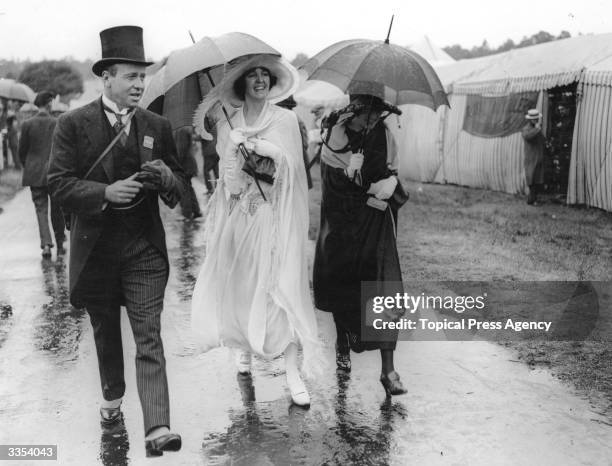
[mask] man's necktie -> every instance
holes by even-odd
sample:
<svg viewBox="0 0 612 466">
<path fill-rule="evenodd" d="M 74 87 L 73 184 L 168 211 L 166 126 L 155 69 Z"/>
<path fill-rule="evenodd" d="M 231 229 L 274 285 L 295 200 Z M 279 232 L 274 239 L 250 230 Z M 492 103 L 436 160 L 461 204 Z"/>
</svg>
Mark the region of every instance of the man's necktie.
<svg viewBox="0 0 612 466">
<path fill-rule="evenodd" d="M 114 114 L 117 120 L 113 126 L 113 131 L 114 129 L 115 134 L 120 134 L 119 143 L 123 146 L 125 146 L 127 141 L 128 136 L 124 130 L 125 128 L 122 118 L 126 116 L 115 112 L 107 106 L 105 104 L 103 107 L 105 111 L 109 112 Z"/>
</svg>

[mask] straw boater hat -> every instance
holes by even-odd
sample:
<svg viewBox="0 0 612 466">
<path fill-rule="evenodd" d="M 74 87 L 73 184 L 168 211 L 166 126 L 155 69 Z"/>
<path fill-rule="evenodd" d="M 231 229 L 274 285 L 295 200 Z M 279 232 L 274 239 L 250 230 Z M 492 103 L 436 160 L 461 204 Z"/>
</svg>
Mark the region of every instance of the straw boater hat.
<svg viewBox="0 0 612 466">
<path fill-rule="evenodd" d="M 222 81 L 213 88 L 198 107 L 195 113 L 193 123 L 197 133 L 209 141 L 213 137 L 204 129 L 204 117 L 219 103 L 223 104 L 227 110 L 241 106 L 244 100 L 235 93 L 234 83 L 251 69 L 259 67 L 266 68 L 276 79 L 276 83 L 271 87 L 266 100 L 272 104 L 283 101 L 293 94 L 298 88 L 300 80 L 297 70 L 288 61 L 281 57 L 270 55 L 258 55 L 239 59 L 227 65 L 225 75 Z M 219 120 L 218 115 L 214 120 Z"/>
<path fill-rule="evenodd" d="M 135 26 L 119 26 L 107 29 L 100 32 L 102 55 L 102 59 L 93 64 L 92 70 L 97 76 L 101 76 L 103 71 L 114 64 L 121 63 L 128 63 L 147 66 L 153 63 L 145 59 L 143 40 L 143 31 L 141 27 Z"/>
<path fill-rule="evenodd" d="M 541 114 L 537 109 L 529 109 L 526 115 L 525 116 L 526 119 L 531 120 L 537 119 L 541 118 L 542 115 Z"/>
</svg>

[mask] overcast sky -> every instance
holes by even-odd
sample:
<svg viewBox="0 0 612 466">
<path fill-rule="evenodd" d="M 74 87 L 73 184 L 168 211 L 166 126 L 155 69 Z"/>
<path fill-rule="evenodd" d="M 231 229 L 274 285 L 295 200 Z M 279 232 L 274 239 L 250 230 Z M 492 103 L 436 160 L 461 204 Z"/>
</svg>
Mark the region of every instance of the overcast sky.
<svg viewBox="0 0 612 466">
<path fill-rule="evenodd" d="M 100 55 L 99 31 L 107 27 L 126 24 L 143 26 L 146 55 L 157 61 L 170 51 L 190 44 L 188 30 L 192 31 L 196 39 L 206 35 L 213 36 L 232 31 L 248 32 L 267 42 L 291 59 L 300 51 L 310 56 L 335 41 L 352 38 L 385 39 L 391 14 L 396 14 L 390 41 L 402 45 L 408 45 L 419 40 L 425 35 L 441 47 L 458 43 L 467 48 L 481 44 L 485 38 L 493 48 L 509 38 L 518 41 L 541 30 L 557 35 L 562 30 L 568 30 L 571 34 L 612 32 L 612 1 L 586 0 L 367 0 L 317 0 L 301 1 L 279 0 L 147 0 L 2 0 L 0 4 L 0 58 L 32 59 L 72 57 L 97 59 Z"/>
</svg>

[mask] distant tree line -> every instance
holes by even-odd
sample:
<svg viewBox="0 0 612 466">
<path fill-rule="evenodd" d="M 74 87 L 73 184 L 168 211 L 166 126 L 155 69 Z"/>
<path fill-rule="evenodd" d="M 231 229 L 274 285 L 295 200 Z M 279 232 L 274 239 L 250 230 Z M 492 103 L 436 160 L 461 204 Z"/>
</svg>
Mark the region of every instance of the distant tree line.
<svg viewBox="0 0 612 466">
<path fill-rule="evenodd" d="M 0 78 L 10 78 L 26 84 L 36 92 L 44 90 L 50 90 L 62 96 L 78 94 L 83 92 L 83 80 L 95 78 L 91 70 L 93 60 L 78 61 L 69 57 L 61 60 L 45 60 L 32 62 L 28 60 L 12 60 L 0 59 Z"/>
<path fill-rule="evenodd" d="M 541 31 L 529 37 L 524 37 L 520 42 L 516 43 L 511 39 L 506 40 L 503 44 L 496 48 L 492 48 L 486 39 L 480 46 L 475 46 L 470 49 L 464 49 L 461 45 L 457 44 L 450 46 L 444 47 L 443 50 L 456 60 L 463 59 L 480 57 L 508 51 L 512 49 L 521 48 L 543 43 L 572 37 L 570 33 L 564 30 L 557 37 L 545 31 Z"/>
</svg>

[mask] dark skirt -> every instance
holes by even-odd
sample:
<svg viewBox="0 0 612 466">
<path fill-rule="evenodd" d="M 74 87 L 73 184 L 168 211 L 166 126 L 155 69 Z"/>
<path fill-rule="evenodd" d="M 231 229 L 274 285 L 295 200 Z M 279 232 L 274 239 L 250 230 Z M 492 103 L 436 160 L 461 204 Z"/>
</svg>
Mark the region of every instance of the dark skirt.
<svg viewBox="0 0 612 466">
<path fill-rule="evenodd" d="M 321 166 L 322 194 L 320 231 L 315 254 L 313 277 L 315 304 L 318 309 L 333 313 L 339 337 L 345 332 L 353 350 L 357 352 L 379 349 L 396 349 L 397 332 L 385 341 L 361 341 L 361 285 L 363 281 L 376 282 L 376 295 L 393 295 L 403 293 L 402 278 L 395 236 L 396 230 L 397 210 L 390 207 L 382 211 L 367 205 L 368 194 L 365 189 L 355 184 L 347 178 L 342 169 L 333 168 L 323 162 Z"/>
</svg>

